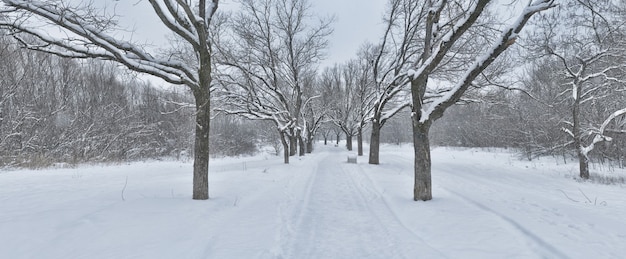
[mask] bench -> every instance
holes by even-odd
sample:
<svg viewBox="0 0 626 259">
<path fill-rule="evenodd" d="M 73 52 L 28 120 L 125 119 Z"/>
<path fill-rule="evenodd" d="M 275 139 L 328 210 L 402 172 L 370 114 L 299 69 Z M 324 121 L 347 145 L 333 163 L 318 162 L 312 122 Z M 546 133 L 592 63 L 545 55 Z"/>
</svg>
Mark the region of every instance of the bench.
<svg viewBox="0 0 626 259">
<path fill-rule="evenodd" d="M 357 156 L 353 155 L 348 155 L 347 159 L 347 163 L 352 163 L 356 164 L 357 162 Z"/>
</svg>

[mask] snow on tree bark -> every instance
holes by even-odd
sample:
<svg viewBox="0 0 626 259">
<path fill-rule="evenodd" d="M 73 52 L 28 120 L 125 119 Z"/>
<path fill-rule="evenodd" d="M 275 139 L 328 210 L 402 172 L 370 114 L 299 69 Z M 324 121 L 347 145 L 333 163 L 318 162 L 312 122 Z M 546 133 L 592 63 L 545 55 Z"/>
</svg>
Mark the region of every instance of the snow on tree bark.
<svg viewBox="0 0 626 259">
<path fill-rule="evenodd" d="M 428 132 L 433 121 L 442 117 L 445 110 L 456 103 L 479 75 L 502 53 L 514 42 L 518 34 L 528 21 L 535 13 L 545 10 L 554 6 L 554 1 L 546 0 L 535 1 L 525 8 L 517 20 L 503 31 L 499 39 L 484 54 L 480 56 L 469 66 L 460 79 L 443 95 L 435 98 L 425 107 L 424 102 L 428 87 L 428 80 L 432 72 L 436 69 L 458 39 L 471 28 L 490 1 L 486 0 L 479 0 L 473 4 L 445 35 L 438 35 L 439 29 L 438 23 L 443 9 L 449 3 L 442 1 L 439 6 L 432 5 L 426 21 L 426 36 L 424 42 L 424 48 L 419 65 L 416 70 L 411 70 L 412 115 L 413 125 L 413 138 L 415 161 L 415 169 L 414 200 L 428 201 L 432 199 L 431 171 L 431 162 L 428 138 Z"/>
</svg>

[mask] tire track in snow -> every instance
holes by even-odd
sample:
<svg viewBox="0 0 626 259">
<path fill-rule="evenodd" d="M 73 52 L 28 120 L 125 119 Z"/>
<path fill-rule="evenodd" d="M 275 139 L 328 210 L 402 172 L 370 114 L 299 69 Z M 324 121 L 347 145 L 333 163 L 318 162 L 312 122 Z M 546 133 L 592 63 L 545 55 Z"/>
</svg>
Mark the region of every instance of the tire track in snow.
<svg viewBox="0 0 626 259">
<path fill-rule="evenodd" d="M 274 258 L 291 258 L 284 253 L 291 252 L 287 250 L 292 246 L 293 240 L 296 234 L 297 228 L 302 222 L 304 215 L 304 210 L 308 205 L 311 193 L 311 189 L 314 183 L 318 164 L 314 164 L 309 161 L 309 165 L 314 166 L 308 174 L 305 179 L 304 183 L 296 183 L 295 181 L 303 177 L 294 176 L 283 191 L 285 197 L 288 197 L 288 200 L 279 205 L 279 224 L 281 228 L 277 235 L 276 239 L 277 247 L 273 248 L 271 252 Z M 296 191 L 298 189 L 304 189 L 301 193 L 302 200 L 299 200 L 295 193 L 300 193 Z M 293 172 L 296 173 L 303 173 L 301 172 Z"/>
<path fill-rule="evenodd" d="M 321 153 L 325 156 L 317 160 L 318 166 L 310 175 L 296 179 L 285 190 L 285 195 L 291 196 L 287 202 L 281 206 L 281 220 L 283 221 L 278 241 L 280 248 L 274 248 L 274 258 L 407 258 L 426 257 L 447 258 L 442 252 L 434 248 L 402 222 L 374 185 L 372 180 L 365 177 L 360 165 L 346 164 L 342 159 L 343 153 L 333 151 Z"/>
<path fill-rule="evenodd" d="M 523 234 L 527 241 L 529 240 L 532 242 L 527 242 L 528 246 L 535 247 L 548 253 L 550 258 L 570 258 L 562 252 L 551 245 L 516 221 L 511 218 L 488 207 L 472 199 L 466 197 L 454 191 L 448 189 L 444 187 L 438 187 L 448 192 L 469 203 L 483 211 L 495 216 L 500 220 L 505 222 L 512 227 Z M 538 254 L 543 257 L 547 255 L 544 254 Z"/>
<path fill-rule="evenodd" d="M 494 210 L 474 199 L 468 198 L 467 195 L 463 195 L 440 185 L 439 188 L 451 194 L 481 210 L 498 218 L 500 221 L 504 222 L 519 233 L 524 239 L 526 243 L 530 248 L 534 248 L 534 252 L 543 251 L 549 254 L 549 258 L 570 258 L 567 255 L 540 237 L 517 221 L 501 212 Z M 460 173 L 451 173 L 449 168 L 442 168 L 437 171 L 447 174 L 450 177 L 462 178 L 464 182 L 472 182 L 473 184 L 485 186 L 492 193 L 503 193 L 493 188 L 493 186 L 499 186 L 506 189 L 513 187 L 500 182 L 492 181 L 479 177 L 473 177 Z M 538 252 L 538 255 L 542 257 L 546 257 L 545 253 Z M 531 193 L 526 192 L 524 197 Z"/>
<path fill-rule="evenodd" d="M 338 165 L 343 162 L 336 157 L 337 152 L 325 153 L 325 158 L 319 160 L 319 167 L 312 175 L 307 184 L 308 188 L 305 194 L 305 199 L 300 206 L 295 208 L 290 220 L 293 230 L 290 241 L 283 243 L 287 246 L 283 249 L 286 253 L 286 258 L 407 258 L 403 254 L 399 254 L 395 241 L 386 228 L 376 216 L 371 213 L 372 209 L 360 193 L 348 174 Z"/>
<path fill-rule="evenodd" d="M 415 239 L 420 241 L 420 244 L 426 245 L 428 250 L 430 250 L 434 252 L 438 258 L 447 258 L 449 257 L 433 246 L 414 231 L 408 227 L 406 223 L 402 221 L 398 214 L 389 203 L 384 195 L 379 191 L 374 182 L 367 173 L 363 170 L 362 165 L 358 165 L 358 173 L 349 174 L 354 182 L 355 177 L 359 178 L 359 191 L 364 198 L 365 196 L 364 192 L 368 192 L 369 195 L 374 195 L 384 206 L 386 210 L 375 211 L 370 208 L 370 212 L 376 216 L 382 224 L 381 218 L 392 219 L 390 223 L 386 225 L 395 228 L 395 233 L 402 233 L 408 239 L 407 235 Z M 413 254 L 410 251 L 409 254 Z"/>
<path fill-rule="evenodd" d="M 375 218 L 378 225 L 382 227 L 385 235 L 390 242 L 390 246 L 397 250 L 401 251 L 401 253 L 395 255 L 402 258 L 412 258 L 406 254 L 409 254 L 403 247 L 396 247 L 401 242 L 390 232 L 391 224 L 385 224 L 378 213 L 372 208 L 371 204 L 373 201 L 380 200 L 381 196 L 379 192 L 372 191 L 371 186 L 365 186 L 362 181 L 357 181 L 354 177 L 355 174 L 346 169 L 345 164 L 340 165 L 342 169 L 342 173 L 346 174 L 348 177 L 352 186 L 358 195 L 360 201 L 371 215 Z M 368 194 L 375 196 L 373 199 L 366 199 L 366 196 L 363 190 L 367 190 Z M 397 223 L 396 221 L 391 223 Z M 393 228 L 397 228 L 394 225 Z"/>
<path fill-rule="evenodd" d="M 241 218 L 236 215 L 243 214 L 251 215 L 249 222 L 243 222 L 254 227 L 260 224 L 273 229 L 270 231 L 262 231 L 263 235 L 268 237 L 261 242 L 269 244 L 259 247 L 258 252 L 253 256 L 247 258 L 283 258 L 282 243 L 289 238 L 288 225 L 285 216 L 286 211 L 290 209 L 298 209 L 291 204 L 297 204 L 297 198 L 298 188 L 303 184 L 309 183 L 307 179 L 311 177 L 310 169 L 316 167 L 315 161 L 319 159 L 317 153 L 303 158 L 292 158 L 292 162 L 287 165 L 270 160 L 266 161 L 257 161 L 253 168 L 259 168 L 258 164 L 266 163 L 266 170 L 273 171 L 276 166 L 278 172 L 284 170 L 286 166 L 293 172 L 289 172 L 285 175 L 283 172 L 278 173 L 278 181 L 272 181 L 272 183 L 267 185 L 262 185 L 237 195 L 235 202 L 237 208 L 231 213 L 226 214 L 226 211 L 220 211 L 220 218 L 212 220 L 218 224 L 237 226 L 237 230 L 241 229 L 242 222 L 234 222 Z M 205 246 L 205 251 L 202 258 L 222 258 L 225 256 L 218 254 L 217 256 L 212 252 L 216 246 L 214 239 L 219 241 L 220 237 L 219 232 L 211 237 L 211 239 Z M 250 238 L 249 242 L 258 242 L 254 238 Z M 269 198 L 274 204 L 267 204 Z M 249 233 L 248 235 L 253 236 L 259 233 Z M 250 231 L 250 228 L 238 232 Z M 262 219 L 260 222 L 255 219 Z M 224 250 L 220 246 L 218 249 Z M 278 183 L 282 185 L 273 185 Z M 305 190 L 308 188 L 300 188 Z"/>
<path fill-rule="evenodd" d="M 469 198 L 459 193 L 442 186 L 438 184 L 437 188 L 441 189 L 453 195 L 484 212 L 494 216 L 521 234 L 528 245 L 548 253 L 550 258 L 569 258 L 566 254 L 551 245 L 518 222 L 502 213 L 496 211 L 486 206 L 475 200 Z M 481 185 L 497 184 L 503 186 L 502 183 L 490 183 L 475 177 L 468 177 L 462 174 L 453 174 L 444 169 L 438 167 L 437 165 L 433 165 L 433 171 L 445 173 L 450 177 L 462 178 L 464 182 L 472 182 Z M 405 162 L 413 163 L 412 159 L 395 156 L 391 159 L 400 162 Z M 546 255 L 540 253 L 539 256 L 543 257 Z"/>
</svg>

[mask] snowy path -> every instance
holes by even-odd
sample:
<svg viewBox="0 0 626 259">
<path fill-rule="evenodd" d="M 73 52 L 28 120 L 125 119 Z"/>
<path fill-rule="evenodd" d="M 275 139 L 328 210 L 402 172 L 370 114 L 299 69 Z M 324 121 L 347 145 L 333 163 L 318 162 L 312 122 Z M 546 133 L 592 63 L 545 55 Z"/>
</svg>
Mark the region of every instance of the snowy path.
<svg viewBox="0 0 626 259">
<path fill-rule="evenodd" d="M 620 214 L 615 212 L 625 209 L 626 201 L 623 197 L 624 189 L 620 187 L 579 183 L 563 177 L 560 172 L 544 162 L 519 161 L 506 154 L 491 154 L 487 152 L 461 152 L 443 149 L 433 151 L 433 185 L 434 199 L 429 207 L 421 211 L 408 207 L 395 206 L 406 221 L 428 237 L 435 244 L 447 243 L 446 252 L 450 257 L 501 258 L 622 258 L 626 240 L 626 222 Z M 399 170 L 398 178 L 410 178 L 412 158 L 392 153 L 385 156 L 389 164 L 386 171 Z M 374 175 L 380 188 L 395 188 L 399 181 L 370 171 L 369 175 Z M 419 215 L 418 218 L 439 218 L 444 220 L 432 221 L 433 227 L 428 227 L 410 219 L 407 215 Z M 445 229 L 450 235 L 443 237 L 435 235 Z M 454 214 L 449 214 L 445 209 L 454 207 Z M 470 240 L 456 240 L 456 238 L 472 236 Z M 599 200 L 589 202 L 585 195 Z M 439 202 L 446 203 L 443 208 L 439 208 Z M 569 198 L 563 194 L 569 192 Z M 572 162 L 571 167 L 577 166 Z"/>
<path fill-rule="evenodd" d="M 441 255 L 438 251 L 434 250 L 423 243 L 409 230 L 388 210 L 380 210 L 387 207 L 381 198 L 381 194 L 375 191 L 368 179 L 364 178 L 358 165 L 345 163 L 345 157 L 336 152 L 326 154 L 319 162 L 317 168 L 307 180 L 304 196 L 295 211 L 296 215 L 287 217 L 283 228 L 287 228 L 290 234 L 289 241 L 285 243 L 286 258 L 414 258 L 418 255 Z"/>
<path fill-rule="evenodd" d="M 143 162 L 112 166 L 84 166 L 73 169 L 28 170 L 0 172 L 0 258 L 260 258 L 264 259 L 323 258 L 623 258 L 626 241 L 626 201 L 622 184 L 609 186 L 575 181 L 570 178 L 575 164 L 555 165 L 553 161 L 519 161 L 506 152 L 497 153 L 473 150 L 435 149 L 433 153 L 433 201 L 417 202 L 411 200 L 413 178 L 411 147 L 385 146 L 380 165 L 370 165 L 360 156 L 358 165 L 345 162 L 349 152 L 340 147 L 318 145 L 316 152 L 303 157 L 292 157 L 289 165 L 283 165 L 280 157 L 261 155 L 255 157 L 218 159 L 212 161 L 210 175 L 211 201 L 191 201 L 191 164 L 179 162 Z"/>
</svg>

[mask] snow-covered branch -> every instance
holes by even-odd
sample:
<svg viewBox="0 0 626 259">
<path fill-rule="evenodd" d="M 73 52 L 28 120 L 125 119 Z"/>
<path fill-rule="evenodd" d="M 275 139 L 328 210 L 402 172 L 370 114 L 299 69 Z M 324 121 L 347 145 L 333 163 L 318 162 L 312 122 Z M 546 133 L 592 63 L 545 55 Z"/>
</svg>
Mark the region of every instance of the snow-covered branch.
<svg viewBox="0 0 626 259">
<path fill-rule="evenodd" d="M 626 114 L 626 108 L 622 108 L 624 109 L 618 110 L 613 113 L 608 117 L 605 120 L 602 124 L 600 128 L 600 132 L 599 133 L 603 136 L 606 129 L 610 123 L 612 121 L 616 118 L 618 118 L 618 117 Z"/>
<path fill-rule="evenodd" d="M 196 88 L 199 84 L 198 71 L 181 62 L 156 58 L 140 46 L 132 42 L 117 39 L 107 34 L 107 30 L 116 29 L 107 27 L 107 24 L 115 25 L 105 17 L 100 17 L 87 11 L 80 13 L 76 9 L 41 1 L 11 0 L 2 0 L 9 9 L 12 20 L 0 20 L 0 26 L 11 28 L 15 36 L 28 48 L 42 51 L 65 57 L 78 58 L 94 58 L 117 61 L 132 70 L 153 75 L 173 84 L 184 84 Z M 191 26 L 188 14 L 193 13 L 186 2 L 167 0 L 160 1 L 150 0 L 152 6 L 166 26 L 183 38 L 197 49 L 200 43 L 195 27 Z M 50 26 L 57 26 L 64 29 L 68 34 L 73 36 L 63 38 L 50 35 L 44 28 L 38 29 L 34 27 L 36 21 L 43 21 Z M 28 40 L 20 36 L 21 33 L 32 35 L 37 41 Z"/>
<path fill-rule="evenodd" d="M 477 58 L 471 66 L 462 77 L 447 94 L 440 98 L 437 98 L 433 103 L 429 105 L 427 109 L 422 109 L 422 113 L 419 122 L 423 123 L 429 120 L 433 120 L 443 115 L 443 111 L 458 101 L 474 80 L 488 66 L 502 53 L 515 42 L 520 32 L 531 17 L 536 13 L 550 8 L 554 6 L 554 0 L 537 0 L 525 8 L 522 13 L 516 21 L 505 29 L 496 43 L 483 55 Z M 418 70 L 416 73 L 420 73 Z"/>
</svg>

